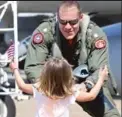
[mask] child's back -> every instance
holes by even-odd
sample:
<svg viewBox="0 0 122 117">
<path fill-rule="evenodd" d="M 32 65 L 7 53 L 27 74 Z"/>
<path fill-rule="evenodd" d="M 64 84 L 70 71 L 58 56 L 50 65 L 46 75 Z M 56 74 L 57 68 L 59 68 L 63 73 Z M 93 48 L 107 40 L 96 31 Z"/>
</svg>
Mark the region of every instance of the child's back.
<svg viewBox="0 0 122 117">
<path fill-rule="evenodd" d="M 35 87 L 33 87 L 34 95 L 34 97 L 36 101 L 36 117 L 69 117 L 69 113 L 68 108 L 69 105 L 75 103 L 76 97 L 75 99 L 75 95 L 71 95 L 65 98 L 59 99 L 57 99 L 55 100 L 48 97 L 44 94 L 40 92 L 39 93 Z"/>
</svg>

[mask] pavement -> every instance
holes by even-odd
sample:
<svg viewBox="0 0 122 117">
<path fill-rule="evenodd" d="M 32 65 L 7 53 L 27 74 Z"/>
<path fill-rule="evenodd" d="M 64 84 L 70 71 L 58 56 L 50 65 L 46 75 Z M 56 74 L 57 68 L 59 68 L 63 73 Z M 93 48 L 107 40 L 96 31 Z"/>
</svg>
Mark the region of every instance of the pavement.
<svg viewBox="0 0 122 117">
<path fill-rule="evenodd" d="M 34 117 L 35 109 L 35 102 L 32 97 L 31 99 L 27 100 L 20 101 L 14 100 L 16 105 L 16 109 L 17 113 L 16 112 L 16 117 Z M 92 117 L 90 116 L 85 112 L 83 110 L 78 104 L 74 104 L 70 106 L 69 109 L 70 113 L 70 117 Z M 121 97 L 118 97 L 114 98 L 114 100 L 118 110 L 119 110 L 119 111 L 121 115 Z"/>
</svg>

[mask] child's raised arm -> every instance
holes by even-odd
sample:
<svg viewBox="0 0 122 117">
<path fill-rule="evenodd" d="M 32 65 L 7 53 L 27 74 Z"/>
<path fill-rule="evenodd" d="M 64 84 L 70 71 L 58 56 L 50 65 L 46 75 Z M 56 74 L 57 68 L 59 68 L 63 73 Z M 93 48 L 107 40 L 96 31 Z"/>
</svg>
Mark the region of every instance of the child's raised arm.
<svg viewBox="0 0 122 117">
<path fill-rule="evenodd" d="M 108 70 L 106 65 L 104 68 L 100 68 L 98 78 L 99 76 L 99 78 L 96 84 L 91 90 L 92 91 L 88 92 L 80 91 L 80 93 L 77 97 L 76 100 L 82 102 L 91 101 L 95 99 L 99 92 L 105 80 L 107 80 L 108 76 Z"/>
<path fill-rule="evenodd" d="M 33 94 L 33 91 L 32 84 L 26 84 L 23 79 L 22 79 L 17 67 L 17 65 L 15 61 L 12 61 L 9 65 L 9 66 L 14 74 L 15 78 L 15 79 L 20 90 L 21 90 L 26 93 L 31 94 Z"/>
</svg>

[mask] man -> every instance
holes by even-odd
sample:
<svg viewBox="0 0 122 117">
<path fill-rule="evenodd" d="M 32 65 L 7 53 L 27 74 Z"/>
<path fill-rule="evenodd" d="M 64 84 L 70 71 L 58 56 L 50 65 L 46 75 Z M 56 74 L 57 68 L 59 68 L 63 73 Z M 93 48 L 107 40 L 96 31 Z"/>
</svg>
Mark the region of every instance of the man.
<svg viewBox="0 0 122 117">
<path fill-rule="evenodd" d="M 75 1 L 65 1 L 63 2 L 62 2 L 58 9 L 57 16 L 57 21 L 53 20 L 50 20 L 39 25 L 35 30 L 32 35 L 32 38 L 29 46 L 25 63 L 25 72 L 27 76 L 28 79 L 33 82 L 34 82 L 36 77 L 37 79 L 40 75 L 41 70 L 43 67 L 45 61 L 49 58 L 53 56 L 61 57 L 62 56 L 67 59 L 69 63 L 73 65 L 73 69 L 80 65 L 84 64 L 88 64 L 87 65 L 89 69 L 90 75 L 85 82 L 86 86 L 89 84 L 93 87 L 93 83 L 94 84 L 97 82 L 98 78 L 98 73 L 100 66 L 102 66 L 106 64 L 108 64 L 108 44 L 106 36 L 102 30 L 95 23 L 91 22 L 89 16 L 82 13 L 81 13 L 79 4 Z M 98 96 L 94 101 L 84 103 L 78 102 L 83 108 L 83 109 L 91 115 L 95 117 L 120 117 L 119 113 L 114 104 L 113 100 L 109 91 L 108 88 L 107 82 L 106 81 L 100 93 Z M 116 89 L 116 85 L 115 82 L 112 82 L 114 84 L 112 89 Z M 110 79 L 113 81 L 112 78 Z"/>
</svg>

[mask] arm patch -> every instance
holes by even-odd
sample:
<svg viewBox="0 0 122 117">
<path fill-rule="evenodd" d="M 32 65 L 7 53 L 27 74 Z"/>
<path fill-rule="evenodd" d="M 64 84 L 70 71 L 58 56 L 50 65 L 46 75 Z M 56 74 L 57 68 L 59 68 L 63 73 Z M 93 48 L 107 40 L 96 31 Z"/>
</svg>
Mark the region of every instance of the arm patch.
<svg viewBox="0 0 122 117">
<path fill-rule="evenodd" d="M 99 39 L 95 41 L 95 48 L 100 49 L 107 47 L 106 46 L 106 41 L 103 39 Z"/>
<path fill-rule="evenodd" d="M 31 37 L 33 38 L 33 43 L 36 44 L 41 44 L 44 40 L 44 35 L 41 33 L 37 33 L 33 35 L 35 36 Z"/>
</svg>

